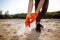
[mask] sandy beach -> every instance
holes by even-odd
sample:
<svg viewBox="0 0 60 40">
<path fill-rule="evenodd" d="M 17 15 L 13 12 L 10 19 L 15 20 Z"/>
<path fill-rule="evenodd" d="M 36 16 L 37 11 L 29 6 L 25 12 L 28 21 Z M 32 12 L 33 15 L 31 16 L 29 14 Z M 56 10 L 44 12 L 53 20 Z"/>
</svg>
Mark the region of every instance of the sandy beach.
<svg viewBox="0 0 60 40">
<path fill-rule="evenodd" d="M 35 27 L 36 27 L 35 22 L 34 22 L 31 24 L 31 27 L 29 28 L 29 30 L 27 30 L 21 35 L 19 33 L 18 35 L 15 34 L 19 31 L 19 29 L 23 28 L 23 27 L 25 27 L 24 22 L 25 22 L 25 19 L 0 19 L 0 40 L 60 40 L 60 19 L 42 19 L 41 22 L 40 22 L 44 27 L 43 29 L 41 29 L 41 32 L 36 32 Z M 21 33 L 23 32 L 24 29 L 23 30 L 21 30 Z M 30 31 L 29 31 L 30 30 Z"/>
</svg>

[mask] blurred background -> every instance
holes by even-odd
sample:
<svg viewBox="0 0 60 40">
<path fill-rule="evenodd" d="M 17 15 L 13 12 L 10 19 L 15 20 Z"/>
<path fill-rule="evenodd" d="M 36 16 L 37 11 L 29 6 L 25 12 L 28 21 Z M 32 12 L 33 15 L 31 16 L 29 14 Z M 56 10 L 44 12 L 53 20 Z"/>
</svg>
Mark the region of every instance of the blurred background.
<svg viewBox="0 0 60 40">
<path fill-rule="evenodd" d="M 27 12 L 29 0 L 0 0 L 0 19 L 10 19 L 14 18 L 25 19 Z M 49 0 L 49 4 L 48 9 L 46 13 L 43 17 L 44 18 L 60 18 L 60 0 Z M 35 9 L 34 8 L 33 6 L 33 11 L 32 11 L 33 13 Z"/>
</svg>

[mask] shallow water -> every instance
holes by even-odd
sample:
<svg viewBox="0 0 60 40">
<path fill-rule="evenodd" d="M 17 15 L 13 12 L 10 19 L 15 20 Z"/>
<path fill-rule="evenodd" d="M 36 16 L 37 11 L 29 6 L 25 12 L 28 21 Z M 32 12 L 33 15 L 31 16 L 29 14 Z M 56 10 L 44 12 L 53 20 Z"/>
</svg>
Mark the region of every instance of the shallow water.
<svg viewBox="0 0 60 40">
<path fill-rule="evenodd" d="M 20 35 L 20 34 L 16 35 L 17 31 L 19 31 L 19 29 L 23 28 L 25 25 L 24 25 L 25 19 L 0 19 L 0 40 L 60 40 L 60 19 L 42 19 L 40 23 L 45 27 L 41 30 L 41 33 L 40 32 L 37 32 L 35 31 L 35 27 L 37 27 L 35 26 L 35 22 L 32 23 L 30 28 L 31 31 L 28 31 L 26 30 L 26 32 L 23 35 Z M 21 30 L 22 31 L 22 30 Z M 21 33 L 22 33 L 22 32 Z"/>
</svg>

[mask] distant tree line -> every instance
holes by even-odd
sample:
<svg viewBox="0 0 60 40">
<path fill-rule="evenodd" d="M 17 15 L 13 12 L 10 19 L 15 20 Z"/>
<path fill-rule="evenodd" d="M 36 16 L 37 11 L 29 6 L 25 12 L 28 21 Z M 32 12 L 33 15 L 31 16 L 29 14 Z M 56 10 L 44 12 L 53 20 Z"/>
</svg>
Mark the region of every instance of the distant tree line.
<svg viewBox="0 0 60 40">
<path fill-rule="evenodd" d="M 46 12 L 48 13 L 44 14 L 43 18 L 52 19 L 52 18 L 55 19 L 60 19 L 60 13 L 56 12 Z"/>
<path fill-rule="evenodd" d="M 28 13 L 19 13 L 21 14 L 18 13 L 13 15 L 6 14 L 2 15 L 4 14 L 0 14 L 0 19 L 25 19 L 26 18 L 26 14 Z M 51 18 L 55 19 L 57 19 L 55 18 L 60 19 L 60 11 L 58 12 L 46 12 L 43 17 L 43 18 L 47 19 L 51 19 Z"/>
</svg>

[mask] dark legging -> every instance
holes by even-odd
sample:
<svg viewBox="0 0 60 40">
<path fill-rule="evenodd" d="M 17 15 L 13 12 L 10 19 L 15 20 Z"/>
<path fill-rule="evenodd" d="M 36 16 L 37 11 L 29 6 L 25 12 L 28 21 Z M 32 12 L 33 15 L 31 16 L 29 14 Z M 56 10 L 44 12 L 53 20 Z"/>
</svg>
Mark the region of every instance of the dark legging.
<svg viewBox="0 0 60 40">
<path fill-rule="evenodd" d="M 44 5 L 43 3 L 42 11 L 40 11 L 37 17 L 36 22 L 36 23 L 41 21 L 41 19 L 46 12 L 48 7 L 49 1 L 50 0 L 45 0 Z M 40 1 L 41 0 L 35 0 L 35 12 L 37 8 Z"/>
</svg>

